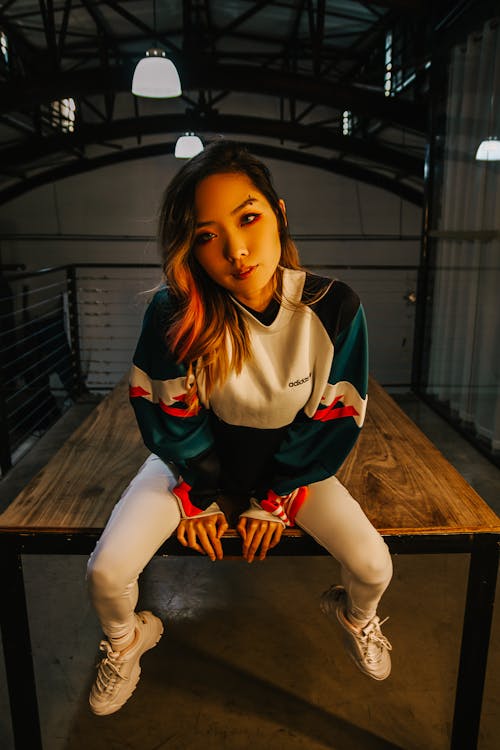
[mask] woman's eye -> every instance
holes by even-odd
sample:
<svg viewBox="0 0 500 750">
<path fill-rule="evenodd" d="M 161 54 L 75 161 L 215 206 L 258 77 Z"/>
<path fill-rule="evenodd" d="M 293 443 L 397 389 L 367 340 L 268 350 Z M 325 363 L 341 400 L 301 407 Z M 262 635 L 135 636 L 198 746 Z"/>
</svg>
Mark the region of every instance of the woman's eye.
<svg viewBox="0 0 500 750">
<path fill-rule="evenodd" d="M 215 234 L 214 234 L 210 232 L 205 232 L 200 234 L 195 237 L 195 244 L 205 244 L 211 240 L 215 237 Z"/>
<path fill-rule="evenodd" d="M 260 214 L 254 213 L 247 213 L 242 216 L 241 221 L 243 225 L 247 224 L 251 224 L 259 218 Z"/>
</svg>

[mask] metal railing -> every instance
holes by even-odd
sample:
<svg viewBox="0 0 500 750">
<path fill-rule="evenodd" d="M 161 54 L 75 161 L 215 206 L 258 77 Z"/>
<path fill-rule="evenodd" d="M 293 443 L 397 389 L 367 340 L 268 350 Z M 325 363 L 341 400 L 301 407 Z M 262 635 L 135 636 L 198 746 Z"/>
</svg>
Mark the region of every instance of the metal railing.
<svg viewBox="0 0 500 750">
<path fill-rule="evenodd" d="M 111 390 L 128 369 L 138 337 L 145 307 L 161 278 L 158 264 L 94 264 L 66 265 L 34 272 L 0 274 L 0 468 L 2 476 L 42 433 L 51 426 L 74 401 L 86 392 L 101 394 Z M 498 466 L 498 457 L 491 444 L 458 422 L 445 405 L 432 400 L 416 382 L 410 383 L 411 360 L 415 368 L 425 372 L 428 367 L 418 346 L 412 346 L 414 326 L 416 341 L 423 333 L 414 312 L 425 305 L 426 295 L 416 294 L 418 266 L 414 265 L 353 264 L 344 265 L 309 265 L 310 270 L 323 275 L 339 276 L 356 289 L 364 302 L 370 329 L 372 372 L 382 384 L 394 390 L 414 390 Z"/>
<path fill-rule="evenodd" d="M 65 401 L 75 399 L 84 387 L 80 368 L 78 350 L 78 323 L 73 268 L 63 268 L 1 277 L 0 302 L 0 462 L 2 475 L 11 467 L 16 452 L 32 438 L 40 434 L 57 419 L 65 408 Z"/>
<path fill-rule="evenodd" d="M 158 264 L 73 264 L 35 272 L 1 275 L 0 306 L 0 461 L 2 475 L 27 451 L 33 442 L 65 412 L 84 393 L 102 394 L 112 389 L 129 368 L 140 330 L 145 308 L 160 280 L 160 270 Z M 358 291 L 363 299 L 372 331 L 372 363 L 375 374 L 386 386 L 409 387 L 414 306 L 411 291 L 416 286 L 416 266 L 385 266 L 353 264 L 346 266 L 311 266 L 311 270 L 329 276 L 340 276 Z"/>
<path fill-rule="evenodd" d="M 0 276 L 0 469 L 3 476 L 41 435 L 84 393 L 110 390 L 128 368 L 142 318 L 141 309 L 147 300 L 141 293 L 159 283 L 158 266 L 116 265 L 83 265 L 79 264 Z"/>
<path fill-rule="evenodd" d="M 105 392 L 113 388 L 129 367 L 141 326 L 145 308 L 161 278 L 159 265 L 116 264 L 112 265 L 80 264 L 75 268 L 76 278 L 75 282 L 78 299 L 80 356 L 83 375 L 87 388 L 94 392 Z"/>
</svg>

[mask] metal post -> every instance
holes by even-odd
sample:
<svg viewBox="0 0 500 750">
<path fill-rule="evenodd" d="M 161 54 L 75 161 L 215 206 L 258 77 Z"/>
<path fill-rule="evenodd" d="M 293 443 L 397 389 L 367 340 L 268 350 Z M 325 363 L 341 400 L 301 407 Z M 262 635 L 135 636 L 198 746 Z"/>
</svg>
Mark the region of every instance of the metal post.
<svg viewBox="0 0 500 750">
<path fill-rule="evenodd" d="M 16 750 L 42 750 L 42 742 L 30 635 L 21 555 L 12 542 L 4 538 L 1 545 L 0 556 L 2 583 L 4 588 L 3 597 L 3 605 L 0 609 L 0 621 L 11 710 L 12 726 Z"/>
<path fill-rule="evenodd" d="M 435 29 L 435 17 L 432 26 L 431 61 L 429 89 L 430 87 L 428 125 L 428 135 L 424 166 L 424 198 L 422 220 L 422 229 L 420 257 L 417 285 L 417 297 L 415 313 L 415 321 L 412 366 L 412 390 L 418 394 L 426 387 L 424 381 L 427 375 L 427 366 L 426 359 L 430 334 L 430 318 L 432 301 L 431 278 L 432 248 L 430 234 L 433 222 L 433 211 L 436 193 L 436 177 L 437 161 L 436 157 L 438 129 L 438 113 L 443 93 L 444 83 L 444 65 L 443 54 Z M 433 9 L 436 17 L 437 8 Z"/>
<path fill-rule="evenodd" d="M 9 365 L 5 362 L 11 357 L 7 357 L 6 352 L 12 347 L 15 342 L 14 323 L 14 314 L 12 300 L 13 295 L 9 282 L 3 274 L 5 266 L 1 265 L 0 270 L 0 310 L 3 322 L 0 334 L 0 347 L 2 351 L 0 355 L 0 467 L 3 476 L 12 466 L 12 451 L 9 426 L 7 403 L 7 384 L 12 374 L 9 370 Z"/>
<path fill-rule="evenodd" d="M 66 271 L 68 290 L 68 300 L 69 322 L 71 341 L 72 359 L 73 359 L 75 391 L 74 395 L 78 396 L 86 390 L 82 371 L 81 362 L 78 313 L 78 304 L 76 274 L 76 269 L 74 264 L 66 267 Z"/>
<path fill-rule="evenodd" d="M 499 556 L 499 535 L 491 534 L 475 536 L 471 556 L 464 619 L 453 723 L 452 727 L 451 750 L 473 750 L 477 747 L 483 694 L 492 621 Z"/>
<path fill-rule="evenodd" d="M 4 378 L 2 369 L 0 365 L 0 467 L 3 476 L 12 468 L 12 454 L 10 440 L 7 405 L 6 404 L 6 390 L 4 386 Z"/>
</svg>

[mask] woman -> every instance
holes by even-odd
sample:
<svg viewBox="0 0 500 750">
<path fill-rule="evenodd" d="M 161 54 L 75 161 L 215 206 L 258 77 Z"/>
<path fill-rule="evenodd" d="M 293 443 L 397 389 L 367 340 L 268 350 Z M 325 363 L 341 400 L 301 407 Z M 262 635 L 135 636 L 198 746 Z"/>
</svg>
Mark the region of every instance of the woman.
<svg viewBox="0 0 500 750">
<path fill-rule="evenodd" d="M 341 624 L 349 654 L 364 673 L 379 681 L 390 675 L 390 644 L 381 632 L 376 608 L 392 576 L 392 563 L 386 544 L 334 474 L 355 443 L 363 422 L 367 400 L 367 351 L 365 317 L 357 295 L 345 284 L 306 273 L 299 264 L 297 251 L 289 235 L 284 204 L 275 193 L 267 168 L 238 144 L 219 140 L 184 165 L 165 192 L 159 229 L 166 285 L 156 293 L 146 313 L 131 372 L 130 396 L 143 438 L 152 453 L 115 508 L 88 565 L 89 591 L 106 636 L 100 647 L 105 652 L 89 699 L 93 711 L 101 715 L 116 712 L 132 694 L 140 675 L 139 657 L 158 642 L 163 630 L 162 622 L 150 612 L 135 613 L 139 574 L 163 542 L 176 531 L 180 543 L 218 561 L 223 557 L 221 537 L 229 525 L 216 498 L 231 493 L 248 497 L 248 508 L 241 514 L 237 528 L 242 538 L 242 555 L 247 561 L 262 560 L 279 542 L 284 527 L 295 524 L 318 540 L 341 564 L 342 581 L 322 596 L 321 609 Z"/>
</svg>

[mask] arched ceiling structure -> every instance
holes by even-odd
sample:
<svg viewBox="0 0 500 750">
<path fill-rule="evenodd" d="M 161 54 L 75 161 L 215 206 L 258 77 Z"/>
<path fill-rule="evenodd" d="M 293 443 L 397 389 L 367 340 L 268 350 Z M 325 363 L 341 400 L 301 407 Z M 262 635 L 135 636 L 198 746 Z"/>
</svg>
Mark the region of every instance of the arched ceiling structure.
<svg viewBox="0 0 500 750">
<path fill-rule="evenodd" d="M 120 161 L 171 153 L 178 134 L 193 130 L 205 140 L 222 135 L 243 140 L 258 154 L 330 170 L 389 190 L 416 204 L 422 202 L 423 168 L 428 112 L 432 24 L 455 3 L 420 0 L 257 0 L 45 0 L 7 0 L 0 5 L 0 202 L 5 202 L 41 184 Z M 130 91 L 134 65 L 152 45 L 162 47 L 178 68 L 184 92 L 180 98 L 157 100 L 134 97 Z M 65 132 L 52 103 L 71 98 L 75 108 L 74 132 Z"/>
</svg>

